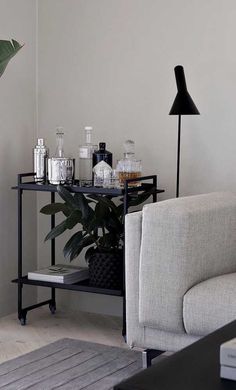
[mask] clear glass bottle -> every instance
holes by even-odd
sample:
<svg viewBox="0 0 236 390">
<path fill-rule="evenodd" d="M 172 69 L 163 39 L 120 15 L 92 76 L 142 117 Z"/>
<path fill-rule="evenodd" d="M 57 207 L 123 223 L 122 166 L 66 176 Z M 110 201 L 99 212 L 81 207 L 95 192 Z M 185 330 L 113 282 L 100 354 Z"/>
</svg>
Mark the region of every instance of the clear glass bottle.
<svg viewBox="0 0 236 390">
<path fill-rule="evenodd" d="M 120 186 L 123 187 L 125 182 L 125 180 L 131 179 L 135 179 L 141 176 L 142 169 L 141 160 L 137 160 L 135 157 L 135 145 L 134 141 L 130 140 L 127 140 L 124 144 L 125 153 L 124 154 L 124 158 L 118 161 L 116 169 L 117 173 L 118 173 L 119 181 Z M 140 184 L 139 181 L 135 181 L 130 182 L 128 186 L 134 187 L 132 186 L 137 186 Z"/>
<path fill-rule="evenodd" d="M 56 143 L 57 143 L 55 155 L 53 157 L 59 158 L 63 158 L 64 156 L 64 131 L 63 127 L 57 127 L 56 134 Z"/>
<path fill-rule="evenodd" d="M 48 159 L 48 179 L 50 183 L 55 185 L 62 184 L 72 184 L 74 177 L 74 172 L 75 160 L 72 158 L 68 158 L 64 156 L 64 132 L 62 127 L 57 127 L 56 136 L 56 141 L 57 143 L 55 155 L 51 158 Z"/>
<path fill-rule="evenodd" d="M 85 137 L 85 144 L 80 146 L 79 149 L 79 177 L 80 185 L 83 186 L 92 186 L 92 160 L 93 152 L 98 149 L 97 145 L 93 145 L 92 142 L 92 134 L 93 128 L 89 126 L 84 127 Z"/>
</svg>

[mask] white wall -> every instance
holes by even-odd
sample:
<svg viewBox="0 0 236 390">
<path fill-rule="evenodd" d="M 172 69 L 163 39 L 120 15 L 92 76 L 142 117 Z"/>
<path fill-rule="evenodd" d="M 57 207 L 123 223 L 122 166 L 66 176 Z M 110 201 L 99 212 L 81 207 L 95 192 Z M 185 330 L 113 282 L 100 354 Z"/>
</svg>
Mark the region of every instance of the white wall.
<svg viewBox="0 0 236 390">
<path fill-rule="evenodd" d="M 47 138 L 50 148 L 55 149 L 54 130 L 57 124 L 64 126 L 66 133 L 66 151 L 74 156 L 78 157 L 78 146 L 82 141 L 83 135 L 82 130 L 85 125 L 92 125 L 95 129 L 95 141 L 106 141 L 116 158 L 122 156 L 122 145 L 125 139 L 130 138 L 136 140 L 137 154 L 143 161 L 144 173 L 159 173 L 159 186 L 167 189 L 164 198 L 175 197 L 177 118 L 168 116 L 176 91 L 173 67 L 178 64 L 184 65 L 189 91 L 202 115 L 184 117 L 182 123 L 182 153 L 180 185 L 180 193 L 184 195 L 201 193 L 219 190 L 236 190 L 235 170 L 236 162 L 235 146 L 236 142 L 236 54 L 235 47 L 236 25 L 236 2 L 232 0 L 39 0 L 39 134 Z M 105 310 L 119 313 L 120 306 L 110 298 L 109 304 L 102 298 L 93 305 L 95 299 L 81 294 L 74 299 L 67 291 L 64 300 L 68 306 L 74 304 L 87 310 Z M 45 232 L 45 217 L 39 217 L 39 263 L 46 258 L 46 247 L 42 242 Z M 39 206 L 47 200 L 40 197 Z"/>
<path fill-rule="evenodd" d="M 17 195 L 16 191 L 11 190 L 11 186 L 16 185 L 16 173 L 32 171 L 32 145 L 35 140 L 36 130 L 36 93 L 35 89 L 36 65 L 36 0 L 0 0 L 0 24 L 1 28 L 0 39 L 9 39 L 14 38 L 25 45 L 10 62 L 4 74 L 0 80 L 0 165 L 1 169 L 0 180 L 0 259 L 0 316 L 17 310 L 17 286 L 12 284 L 11 280 L 17 277 Z M 24 259 L 25 269 L 36 269 L 36 198 L 34 194 L 27 194 L 24 198 L 25 213 L 24 236 L 25 240 L 24 251 Z M 36 299 L 36 292 L 25 288 L 25 304 L 29 303 Z"/>
</svg>

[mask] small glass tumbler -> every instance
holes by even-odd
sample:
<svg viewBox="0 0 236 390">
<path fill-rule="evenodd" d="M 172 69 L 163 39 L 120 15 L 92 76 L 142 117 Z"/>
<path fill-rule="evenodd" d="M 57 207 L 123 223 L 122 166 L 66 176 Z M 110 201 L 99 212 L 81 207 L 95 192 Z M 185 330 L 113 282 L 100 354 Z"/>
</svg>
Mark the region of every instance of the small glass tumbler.
<svg viewBox="0 0 236 390">
<path fill-rule="evenodd" d="M 106 187 L 108 182 L 109 184 L 110 182 L 110 177 L 112 172 L 112 168 L 104 161 L 100 161 L 93 169 L 94 179 L 94 186 L 97 187 Z"/>
<path fill-rule="evenodd" d="M 104 182 L 103 187 L 106 188 L 118 188 L 120 187 L 119 182 L 119 178 L 118 173 L 114 168 L 110 173 L 109 178 L 108 176 Z"/>
</svg>

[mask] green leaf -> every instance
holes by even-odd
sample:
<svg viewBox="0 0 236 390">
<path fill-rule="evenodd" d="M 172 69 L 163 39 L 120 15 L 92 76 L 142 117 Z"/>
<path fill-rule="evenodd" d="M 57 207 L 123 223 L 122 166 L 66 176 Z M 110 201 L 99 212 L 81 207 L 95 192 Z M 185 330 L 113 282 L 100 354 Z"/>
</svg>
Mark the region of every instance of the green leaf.
<svg viewBox="0 0 236 390">
<path fill-rule="evenodd" d="M 90 199 L 82 193 L 78 192 L 74 194 L 74 199 L 78 206 L 81 207 L 81 198 L 85 197 L 84 198 L 86 199 L 86 203 L 89 205 L 91 203 L 97 203 L 92 199 Z"/>
<path fill-rule="evenodd" d="M 95 208 L 95 214 L 97 223 L 98 224 L 96 225 L 101 227 L 105 225 L 106 221 L 106 220 L 109 216 L 110 212 L 109 208 L 103 202 L 99 201 L 98 201 Z"/>
<path fill-rule="evenodd" d="M 108 207 L 117 215 L 118 215 L 117 208 L 116 204 L 110 199 L 108 197 L 100 195 L 89 195 L 89 198 L 96 200 L 97 202 L 101 202 L 102 203 Z"/>
<path fill-rule="evenodd" d="M 8 64 L 11 59 L 22 47 L 18 42 L 14 40 L 10 41 L 4 40 L 0 40 L 0 77 L 1 77 L 5 70 Z"/>
<path fill-rule="evenodd" d="M 72 236 L 67 242 L 63 250 L 64 256 L 65 257 L 70 257 L 71 254 L 80 243 L 83 237 L 83 233 L 84 232 L 81 231 L 77 232 L 73 235 Z"/>
<path fill-rule="evenodd" d="M 61 185 L 58 185 L 57 187 L 57 191 L 60 196 L 66 203 L 69 208 L 73 210 L 78 208 L 77 202 L 75 201 L 74 197 L 66 188 Z"/>
<path fill-rule="evenodd" d="M 117 242 L 117 238 L 116 234 L 110 233 L 105 233 L 99 240 L 99 245 L 100 243 L 102 247 L 109 248 L 113 248 L 119 245 L 119 239 Z"/>
<path fill-rule="evenodd" d="M 92 215 L 94 212 L 92 208 L 89 205 L 88 199 L 86 198 L 84 194 L 80 193 L 76 193 L 75 195 L 75 199 L 74 199 L 76 203 L 78 208 L 81 210 L 82 214 L 82 218 L 85 220 L 92 217 Z"/>
<path fill-rule="evenodd" d="M 62 222 L 58 225 L 53 228 L 47 235 L 45 239 L 45 241 L 50 240 L 51 238 L 51 240 L 62 234 L 67 228 L 66 224 L 66 220 Z"/>
<path fill-rule="evenodd" d="M 74 260 L 82 251 L 85 247 L 90 245 L 94 243 L 92 238 L 88 236 L 86 236 L 77 244 L 79 245 L 74 246 L 73 250 L 71 252 L 70 257 L 70 261 Z"/>
<path fill-rule="evenodd" d="M 100 226 L 99 222 L 95 215 L 94 216 L 90 218 L 88 222 L 83 221 L 83 227 L 87 230 L 85 231 L 89 234 L 93 234 L 91 233 L 93 232 L 97 233 L 97 230 Z"/>
<path fill-rule="evenodd" d="M 94 254 L 94 247 L 89 247 L 86 252 L 85 254 L 85 258 L 86 262 L 88 262 L 92 254 Z"/>
<path fill-rule="evenodd" d="M 123 231 L 123 226 L 122 222 L 113 214 L 111 212 L 109 216 L 106 220 L 105 226 L 108 231 L 113 233 L 115 232 L 119 234 Z"/>
<path fill-rule="evenodd" d="M 71 229 L 79 223 L 81 223 L 81 220 L 82 214 L 80 210 L 74 210 L 66 220 L 66 227 L 69 229 Z"/>
<path fill-rule="evenodd" d="M 71 213 L 69 208 L 67 207 L 65 203 L 54 203 L 44 206 L 40 211 L 40 212 L 46 215 L 54 215 L 59 212 L 63 212 L 64 215 L 68 217 L 70 214 Z"/>
</svg>

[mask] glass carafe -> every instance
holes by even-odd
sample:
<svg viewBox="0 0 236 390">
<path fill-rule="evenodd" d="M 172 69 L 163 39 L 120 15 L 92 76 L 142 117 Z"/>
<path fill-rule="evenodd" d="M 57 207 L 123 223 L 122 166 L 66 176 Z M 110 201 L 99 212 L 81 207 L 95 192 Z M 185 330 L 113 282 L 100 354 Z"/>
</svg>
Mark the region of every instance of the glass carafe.
<svg viewBox="0 0 236 390">
<path fill-rule="evenodd" d="M 48 159 L 48 179 L 50 183 L 55 185 L 62 184 L 72 184 L 74 177 L 74 172 L 75 160 L 71 158 L 64 157 L 64 133 L 62 127 L 58 127 L 56 133 L 56 143 L 57 143 L 55 155 L 52 158 Z"/>
<path fill-rule="evenodd" d="M 137 186 L 141 183 L 140 182 L 135 180 L 137 178 L 141 176 L 142 168 L 141 160 L 136 159 L 135 156 L 135 146 L 134 141 L 130 140 L 127 140 L 124 144 L 125 153 L 124 154 L 124 158 L 118 161 L 117 164 L 116 170 L 118 174 L 120 187 L 123 187 L 126 180 L 130 179 L 134 180 L 128 184 L 131 187 Z"/>
</svg>

